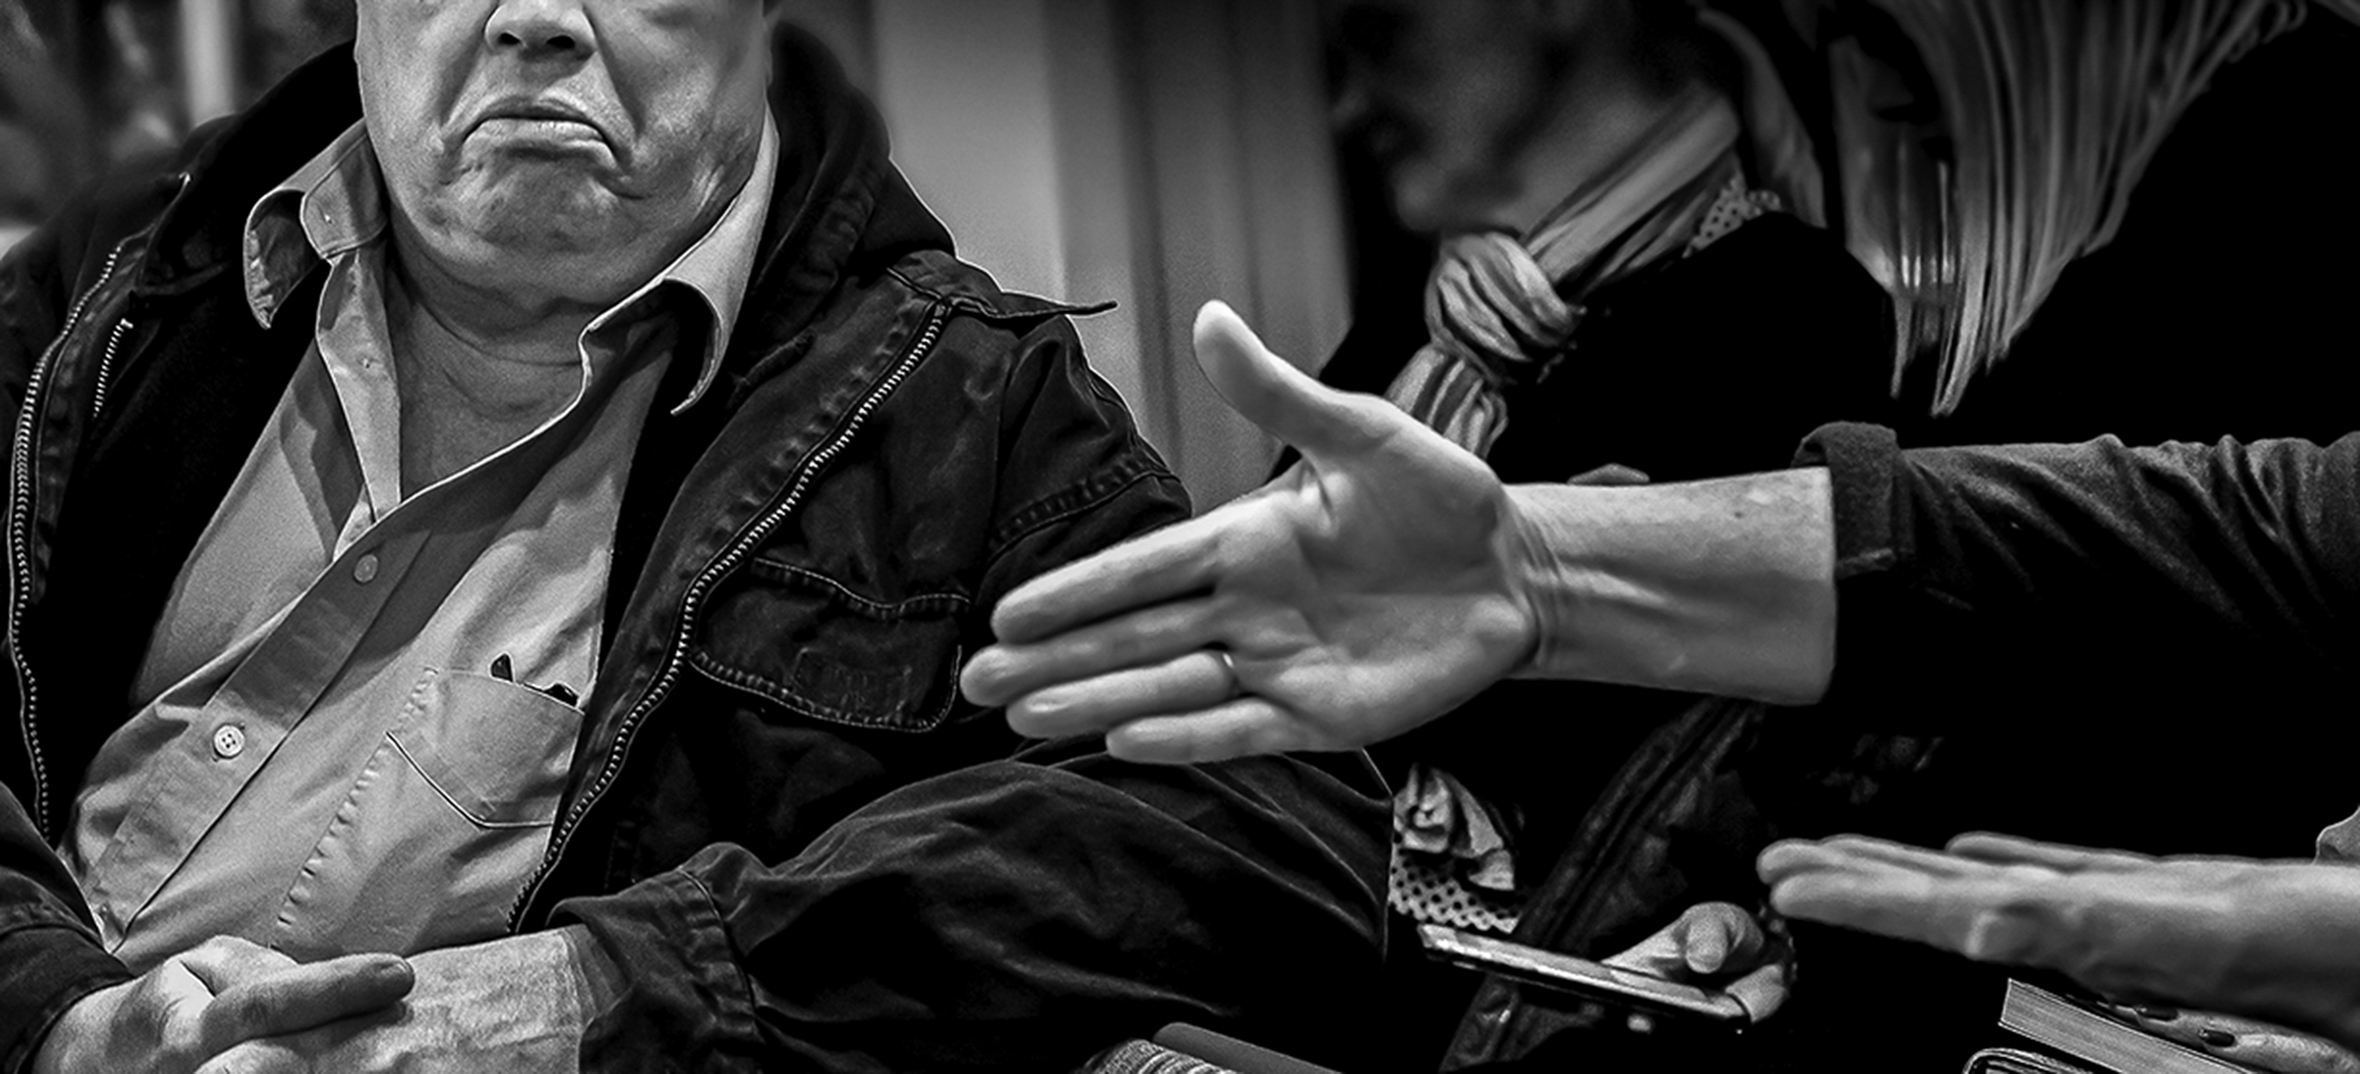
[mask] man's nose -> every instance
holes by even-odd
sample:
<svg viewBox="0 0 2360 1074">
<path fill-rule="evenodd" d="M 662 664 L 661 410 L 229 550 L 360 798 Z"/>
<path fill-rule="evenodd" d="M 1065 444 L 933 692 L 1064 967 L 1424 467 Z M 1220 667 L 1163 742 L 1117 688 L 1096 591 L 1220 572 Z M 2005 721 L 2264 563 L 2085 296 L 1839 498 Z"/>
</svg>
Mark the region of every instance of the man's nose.
<svg viewBox="0 0 2360 1074">
<path fill-rule="evenodd" d="M 528 56 L 587 56 L 594 50 L 593 31 L 580 0 L 499 0 L 485 26 L 486 44 L 496 51 L 517 50 Z"/>
</svg>

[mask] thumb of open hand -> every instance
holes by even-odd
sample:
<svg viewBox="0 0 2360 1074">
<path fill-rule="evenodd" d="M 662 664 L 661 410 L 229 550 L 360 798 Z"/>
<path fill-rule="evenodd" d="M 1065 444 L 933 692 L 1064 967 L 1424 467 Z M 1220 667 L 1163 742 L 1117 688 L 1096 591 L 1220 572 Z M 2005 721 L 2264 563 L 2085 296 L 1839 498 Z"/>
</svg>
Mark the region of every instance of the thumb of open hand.
<svg viewBox="0 0 2360 1074">
<path fill-rule="evenodd" d="M 1237 314 L 1224 302 L 1210 301 L 1201 308 L 1195 324 L 1194 343 L 1199 364 L 1218 393 L 1240 414 L 1272 435 L 1315 458 L 1340 453 L 1369 442 L 1379 430 L 1363 400 L 1325 386 L 1270 351 Z"/>
</svg>

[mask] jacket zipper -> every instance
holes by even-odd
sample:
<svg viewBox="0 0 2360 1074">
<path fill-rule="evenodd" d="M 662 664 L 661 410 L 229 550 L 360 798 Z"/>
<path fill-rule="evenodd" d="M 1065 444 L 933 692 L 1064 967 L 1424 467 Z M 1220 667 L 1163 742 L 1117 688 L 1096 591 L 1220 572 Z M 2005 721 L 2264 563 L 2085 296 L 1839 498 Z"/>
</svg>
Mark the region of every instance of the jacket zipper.
<svg viewBox="0 0 2360 1074">
<path fill-rule="evenodd" d="M 31 812 L 37 830 L 47 837 L 49 830 L 46 771 L 36 727 L 37 683 L 24 654 L 22 631 L 32 574 L 31 551 L 34 442 L 55 360 L 77 328 L 91 301 L 107 287 L 129 243 L 128 239 L 111 250 L 97 282 L 74 302 L 61 330 L 29 374 L 12 448 L 8 530 L 9 576 L 6 639 L 19 691 L 19 717 L 31 779 Z M 109 343 L 109 355 L 122 336 L 120 325 Z"/>
<path fill-rule="evenodd" d="M 812 452 L 799 469 L 784 499 L 693 580 L 682 600 L 678 629 L 657 678 L 618 725 L 616 736 L 600 772 L 558 824 L 542 861 L 520 891 L 510 913 L 509 928 L 512 933 L 520 926 L 525 912 L 563 854 L 576 826 L 618 775 L 637 725 L 670 694 L 685 665 L 700 607 L 710 590 L 797 508 L 810 483 L 857 434 L 876 407 L 900 385 L 937 343 L 947 318 L 945 309 L 937 304 L 914 344 L 883 381 L 857 404 L 843 428 Z"/>
<path fill-rule="evenodd" d="M 94 384 L 94 392 L 90 412 L 90 418 L 94 425 L 103 412 L 111 382 L 117 352 L 128 331 L 133 327 L 132 321 L 127 317 L 117 321 L 111 331 L 102 355 Z"/>
</svg>

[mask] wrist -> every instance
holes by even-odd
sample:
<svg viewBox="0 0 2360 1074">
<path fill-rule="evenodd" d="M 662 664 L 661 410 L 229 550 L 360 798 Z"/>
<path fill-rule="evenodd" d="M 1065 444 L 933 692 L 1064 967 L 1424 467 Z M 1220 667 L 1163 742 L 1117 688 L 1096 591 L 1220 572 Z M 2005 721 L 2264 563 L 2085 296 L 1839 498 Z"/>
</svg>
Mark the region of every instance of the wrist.
<svg viewBox="0 0 2360 1074">
<path fill-rule="evenodd" d="M 111 992 L 122 985 L 112 985 L 89 990 L 72 999 L 46 1025 L 36 1029 L 37 1039 L 31 1061 L 25 1069 L 31 1074 L 56 1074 L 85 1069 L 96 1069 L 84 1060 L 82 1042 L 98 1039 L 108 1018 L 106 1009 L 111 1007 Z"/>
<path fill-rule="evenodd" d="M 576 984 L 576 993 L 585 1026 L 603 1016 L 619 1002 L 628 987 L 619 967 L 585 926 L 573 923 L 556 931 L 565 941 Z"/>
<path fill-rule="evenodd" d="M 1535 643 L 1515 674 L 1525 677 L 1588 680 L 1797 703 L 1816 700 L 1832 673 L 1834 649 L 1833 536 L 1825 470 L 1800 470 L 1691 483 L 1629 487 L 1522 485 L 1507 490 L 1518 530 L 1513 583 L 1533 610 Z"/>
<path fill-rule="evenodd" d="M 1504 519 L 1499 540 L 1501 561 L 1510 600 L 1516 609 L 1523 630 L 1515 648 L 1519 655 L 1506 675 L 1510 678 L 1540 679 L 1576 677 L 1555 672 L 1567 669 L 1573 647 L 1570 617 L 1564 614 L 1571 585 L 1558 569 L 1560 557 L 1551 553 L 1552 528 L 1548 523 L 1550 507 L 1537 492 L 1546 486 L 1508 485 L 1505 490 Z"/>
</svg>

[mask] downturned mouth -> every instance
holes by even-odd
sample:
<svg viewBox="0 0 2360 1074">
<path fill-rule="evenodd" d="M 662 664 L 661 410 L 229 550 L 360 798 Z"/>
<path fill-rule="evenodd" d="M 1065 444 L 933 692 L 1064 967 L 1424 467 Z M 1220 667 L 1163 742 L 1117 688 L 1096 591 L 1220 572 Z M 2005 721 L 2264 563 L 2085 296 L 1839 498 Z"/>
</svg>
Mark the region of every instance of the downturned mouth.
<svg viewBox="0 0 2360 1074">
<path fill-rule="evenodd" d="M 509 98 L 495 101 L 480 112 L 468 128 L 470 135 L 492 121 L 503 120 L 531 122 L 560 122 L 578 124 L 592 131 L 603 141 L 611 142 L 605 129 L 582 110 L 565 102 L 542 99 Z"/>
</svg>

